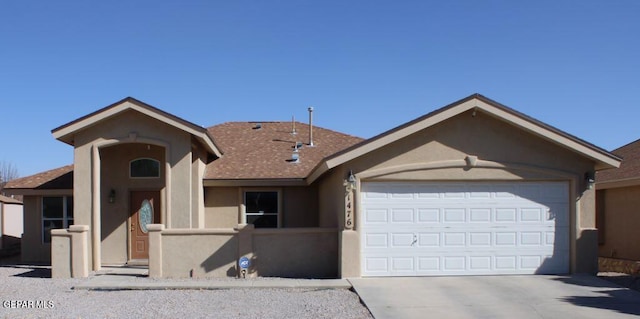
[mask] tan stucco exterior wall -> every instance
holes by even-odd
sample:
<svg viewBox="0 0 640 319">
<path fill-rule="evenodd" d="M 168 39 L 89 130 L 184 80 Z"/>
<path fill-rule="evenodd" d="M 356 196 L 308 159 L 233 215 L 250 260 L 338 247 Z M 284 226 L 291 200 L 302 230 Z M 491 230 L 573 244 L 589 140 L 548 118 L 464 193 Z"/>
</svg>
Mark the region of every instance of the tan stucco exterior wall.
<svg viewBox="0 0 640 319">
<path fill-rule="evenodd" d="M 319 181 L 321 198 L 344 198 L 344 188 L 342 184 L 349 170 L 353 170 L 359 182 L 379 180 L 439 180 L 443 181 L 460 180 L 474 181 L 525 180 L 549 180 L 569 182 L 571 193 L 572 250 L 571 263 L 573 272 L 594 272 L 597 268 L 597 260 L 594 256 L 596 241 L 590 234 L 583 234 L 584 229 L 592 231 L 595 227 L 595 214 L 592 191 L 585 192 L 584 173 L 593 171 L 594 163 L 589 160 L 541 138 L 479 112 L 474 116 L 469 111 L 427 129 L 415 133 L 380 149 L 368 153 L 335 168 Z M 360 236 L 349 236 L 348 242 L 342 237 L 341 247 L 350 251 L 342 251 L 341 272 L 350 276 L 359 275 L 359 258 L 348 258 L 348 263 L 344 256 L 359 256 L 359 240 Z M 320 219 L 330 224 L 330 216 L 337 214 L 340 228 L 344 223 L 344 200 L 339 203 L 320 203 Z M 477 167 L 465 167 L 466 156 L 478 157 Z M 359 229 L 359 194 L 356 195 L 355 231 Z M 582 241 L 578 247 L 576 243 L 580 237 Z"/>
<path fill-rule="evenodd" d="M 42 243 L 42 227 L 41 204 L 41 196 L 23 196 L 24 212 L 24 234 L 23 234 L 21 247 L 22 261 L 29 262 L 50 262 L 50 255 L 51 245 Z"/>
<path fill-rule="evenodd" d="M 640 229 L 640 186 L 613 188 L 598 190 L 598 208 L 602 210 L 601 214 L 597 214 L 605 219 L 600 222 L 601 231 L 603 236 L 601 245 L 599 247 L 599 256 L 633 260 L 640 260 L 640 232 L 637 231 Z"/>
<path fill-rule="evenodd" d="M 25 262 L 35 262 L 50 263 L 51 259 L 51 243 L 43 243 L 42 234 L 42 196 L 36 196 L 26 195 L 23 197 L 24 223 L 24 230 L 21 241 L 21 260 Z M 56 190 L 50 192 L 44 191 L 46 196 L 72 196 L 72 190 Z"/>
<path fill-rule="evenodd" d="M 240 195 L 237 187 L 209 187 L 205 189 L 205 228 L 232 228 L 236 226 L 240 223 L 239 215 L 240 211 Z"/>
<path fill-rule="evenodd" d="M 206 228 L 231 228 L 237 226 L 241 221 L 243 194 L 244 190 L 268 190 L 279 191 L 282 197 L 281 218 L 281 226 L 286 228 L 293 227 L 318 227 L 318 204 L 317 189 L 314 185 L 309 187 L 273 187 L 269 188 L 259 187 L 255 188 L 251 187 L 207 187 L 205 191 L 205 224 Z"/>
<path fill-rule="evenodd" d="M 92 207 L 98 203 L 104 202 L 105 198 L 100 197 L 99 201 L 92 196 L 97 186 L 103 183 L 93 183 L 100 178 L 100 174 L 95 175 L 94 163 L 99 163 L 102 153 L 105 148 L 120 143 L 142 143 L 146 145 L 154 145 L 163 147 L 166 151 L 165 156 L 170 172 L 165 172 L 168 183 L 163 198 L 163 206 L 166 213 L 164 222 L 168 228 L 188 228 L 192 226 L 192 171 L 192 142 L 190 134 L 135 111 L 130 110 L 108 119 L 75 134 L 74 139 L 75 146 L 74 155 L 74 208 L 76 216 L 76 225 L 90 225 L 88 237 L 91 242 L 93 238 L 93 229 L 96 225 L 92 219 Z M 94 250 L 98 249 L 93 242 L 89 247 L 89 257 L 95 264 Z M 103 195 L 105 190 L 100 190 Z M 94 270 L 96 265 L 92 263 Z"/>
</svg>

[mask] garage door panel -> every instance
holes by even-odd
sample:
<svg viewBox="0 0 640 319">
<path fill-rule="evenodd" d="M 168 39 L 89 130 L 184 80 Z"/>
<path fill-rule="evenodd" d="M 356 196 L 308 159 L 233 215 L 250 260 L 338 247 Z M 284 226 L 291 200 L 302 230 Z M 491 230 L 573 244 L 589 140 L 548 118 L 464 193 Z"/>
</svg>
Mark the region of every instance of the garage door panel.
<svg viewBox="0 0 640 319">
<path fill-rule="evenodd" d="M 391 240 L 392 246 L 390 247 L 399 247 L 397 248 L 406 247 L 411 247 L 415 244 L 415 240 L 416 236 L 414 233 L 393 233 L 391 234 L 392 242 Z"/>
<path fill-rule="evenodd" d="M 391 222 L 396 223 L 414 223 L 415 221 L 415 214 L 414 209 L 410 208 L 395 208 L 391 210 Z"/>
<path fill-rule="evenodd" d="M 472 247 L 491 247 L 492 243 L 491 238 L 493 237 L 492 236 L 491 232 L 470 232 L 468 233 L 469 241 L 469 246 Z"/>
<path fill-rule="evenodd" d="M 417 222 L 420 223 L 426 223 L 431 224 L 440 222 L 440 209 L 428 208 L 418 208 L 417 211 L 418 219 L 417 217 Z"/>
<path fill-rule="evenodd" d="M 469 211 L 469 222 L 474 223 L 488 223 L 492 221 L 492 210 L 489 208 L 470 208 Z"/>
<path fill-rule="evenodd" d="M 495 221 L 499 223 L 513 223 L 517 222 L 518 210 L 517 208 L 510 208 L 506 207 L 508 208 L 496 208 L 495 211 Z"/>
<path fill-rule="evenodd" d="M 517 232 L 514 231 L 510 232 L 504 231 L 494 232 L 495 244 L 496 246 L 501 247 L 507 247 L 511 246 L 513 247 L 517 246 Z"/>
<path fill-rule="evenodd" d="M 363 183 L 362 208 L 362 252 L 364 276 L 502 274 L 564 273 L 569 270 L 568 185 L 560 182 L 510 183 L 448 183 L 444 185 L 432 183 Z M 369 196 L 369 190 L 373 188 L 379 193 Z M 402 184 L 400 192 L 396 188 L 397 184 Z"/>
</svg>

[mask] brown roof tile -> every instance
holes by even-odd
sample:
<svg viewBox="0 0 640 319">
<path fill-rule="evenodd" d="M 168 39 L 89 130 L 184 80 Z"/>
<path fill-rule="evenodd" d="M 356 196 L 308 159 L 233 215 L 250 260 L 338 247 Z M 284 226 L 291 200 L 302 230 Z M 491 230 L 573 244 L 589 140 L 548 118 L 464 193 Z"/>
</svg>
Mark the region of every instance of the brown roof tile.
<svg viewBox="0 0 640 319">
<path fill-rule="evenodd" d="M 613 154 L 623 158 L 622 162 L 619 168 L 615 169 L 610 169 L 597 172 L 596 177 L 596 182 L 606 182 L 627 179 L 640 178 L 640 139 L 612 151 Z"/>
<path fill-rule="evenodd" d="M 7 189 L 73 189 L 73 165 L 69 165 L 33 175 L 12 180 L 7 183 L 4 188 Z"/>
<path fill-rule="evenodd" d="M 316 166 L 326 157 L 362 141 L 364 139 L 318 127 L 313 126 L 314 147 L 308 146 L 309 136 L 309 125 L 297 122 L 295 124 L 297 135 L 292 135 L 292 122 L 261 122 L 261 128 L 256 129 L 256 122 L 229 122 L 211 127 L 207 130 L 214 136 L 224 155 L 220 158 L 208 164 L 204 179 L 217 180 L 250 179 L 299 179 L 306 178 Z M 295 142 L 302 142 L 303 146 L 299 151 L 299 163 L 290 162 Z"/>
</svg>

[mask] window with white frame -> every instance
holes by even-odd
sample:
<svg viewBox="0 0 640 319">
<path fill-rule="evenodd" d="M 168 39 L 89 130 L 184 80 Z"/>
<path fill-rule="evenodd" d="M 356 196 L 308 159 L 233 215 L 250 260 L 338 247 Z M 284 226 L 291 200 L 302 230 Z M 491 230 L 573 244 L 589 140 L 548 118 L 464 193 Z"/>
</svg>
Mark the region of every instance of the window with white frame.
<svg viewBox="0 0 640 319">
<path fill-rule="evenodd" d="M 141 158 L 130 161 L 130 169 L 129 173 L 131 178 L 156 178 L 160 177 L 160 162 L 157 160 L 149 158 Z"/>
<path fill-rule="evenodd" d="M 53 196 L 49 197 L 42 197 L 42 239 L 43 243 L 51 243 L 51 229 L 62 229 L 67 228 L 71 225 L 73 225 L 73 196 Z"/>
<path fill-rule="evenodd" d="M 245 216 L 247 224 L 253 224 L 257 228 L 277 228 L 279 224 L 279 193 L 276 191 L 246 191 L 244 194 Z"/>
</svg>

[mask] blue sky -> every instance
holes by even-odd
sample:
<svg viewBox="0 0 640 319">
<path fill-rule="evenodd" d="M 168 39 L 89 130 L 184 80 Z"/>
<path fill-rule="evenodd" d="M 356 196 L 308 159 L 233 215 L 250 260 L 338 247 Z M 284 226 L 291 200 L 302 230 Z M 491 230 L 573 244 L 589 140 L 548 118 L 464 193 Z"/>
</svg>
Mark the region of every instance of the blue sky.
<svg viewBox="0 0 640 319">
<path fill-rule="evenodd" d="M 0 160 L 16 165 L 21 176 L 73 163 L 73 148 L 52 138 L 50 130 L 130 95 L 201 126 L 209 126 L 227 121 L 290 120 L 292 115 L 306 122 L 308 106 L 314 106 L 316 125 L 367 138 L 477 92 L 606 149 L 610 150 L 640 138 L 640 0 L 596 1 L 134 1 L 23 1 L 3 1 L 0 5 L 0 132 L 2 139 Z"/>
</svg>

